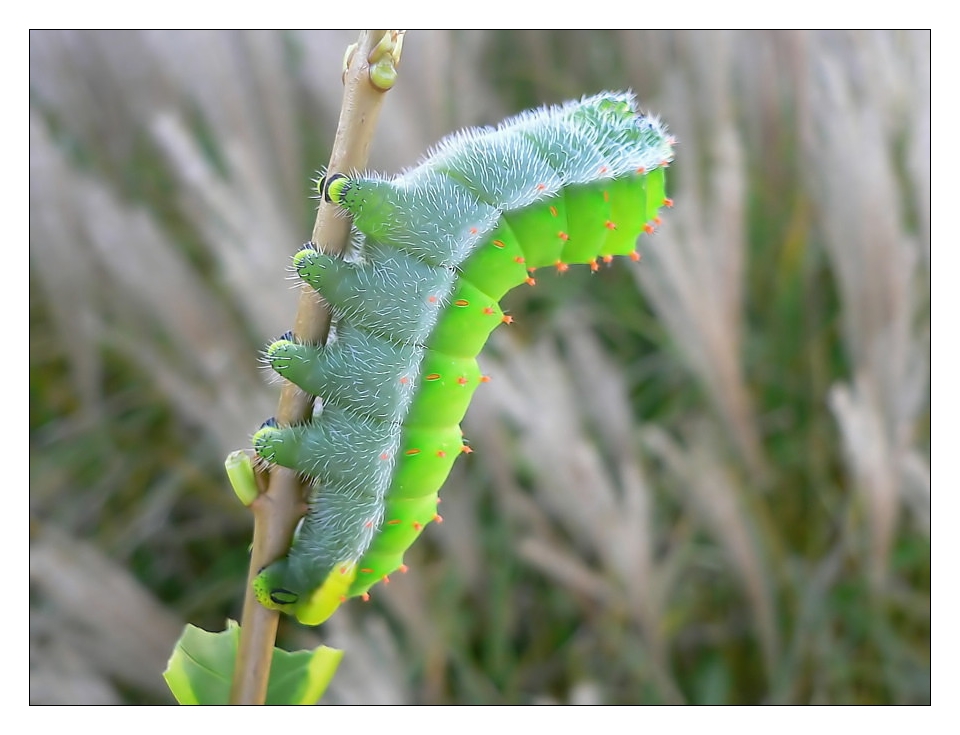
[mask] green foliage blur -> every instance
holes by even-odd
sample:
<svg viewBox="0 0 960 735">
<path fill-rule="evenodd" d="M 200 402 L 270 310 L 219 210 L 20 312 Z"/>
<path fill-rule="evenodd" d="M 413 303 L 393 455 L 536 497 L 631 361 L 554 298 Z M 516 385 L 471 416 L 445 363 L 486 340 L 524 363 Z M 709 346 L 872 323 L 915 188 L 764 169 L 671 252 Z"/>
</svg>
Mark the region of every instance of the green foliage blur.
<svg viewBox="0 0 960 735">
<path fill-rule="evenodd" d="M 930 701 L 930 33 L 920 32 L 410 31 L 397 84 L 386 100 L 370 166 L 390 173 L 412 165 L 441 136 L 463 126 L 491 124 L 520 110 L 610 89 L 633 88 L 645 109 L 661 115 L 679 141 L 667 188 L 675 203 L 657 234 L 640 242 L 641 262 L 543 277 L 503 301 L 517 323 L 495 333 L 480 363 L 493 380 L 478 392 L 463 427 L 475 453 L 461 459 L 442 493 L 444 524 L 431 527 L 409 553 L 410 572 L 374 589 L 370 604 L 352 601 L 318 630 L 283 622 L 280 644 L 292 649 L 326 644 L 346 651 L 325 701 L 333 703 L 741 703 L 923 704 Z M 275 410 L 278 387 L 258 364 L 258 349 L 291 326 L 296 296 L 287 264 L 312 227 L 311 181 L 327 160 L 340 108 L 342 55 L 357 32 L 35 32 L 31 32 L 30 325 L 31 699 L 33 703 L 169 703 L 161 672 L 185 622 L 213 631 L 239 616 L 252 522 L 223 475 L 223 462 Z"/>
</svg>

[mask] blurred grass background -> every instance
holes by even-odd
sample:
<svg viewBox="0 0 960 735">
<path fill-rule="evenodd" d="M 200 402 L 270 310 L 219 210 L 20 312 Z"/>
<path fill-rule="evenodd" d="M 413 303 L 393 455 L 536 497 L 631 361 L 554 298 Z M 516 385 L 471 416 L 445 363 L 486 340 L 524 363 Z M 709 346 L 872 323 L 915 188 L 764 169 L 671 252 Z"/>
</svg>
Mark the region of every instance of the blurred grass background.
<svg viewBox="0 0 960 735">
<path fill-rule="evenodd" d="M 505 300 L 518 323 L 495 333 L 480 362 L 494 380 L 478 392 L 463 427 L 476 452 L 460 460 L 443 493 L 444 524 L 431 527 L 409 554 L 410 573 L 374 590 L 372 603 L 351 602 L 320 630 L 283 623 L 280 642 L 290 648 L 325 642 L 347 650 L 326 702 L 355 703 L 928 703 L 930 698 L 930 33 L 864 32 L 411 31 L 406 39 L 399 83 L 388 96 L 369 165 L 389 173 L 413 164 L 442 134 L 466 125 L 490 124 L 527 107 L 630 86 L 680 140 L 668 184 L 675 204 L 657 235 L 641 242 L 643 261 L 544 277 Z M 185 621 L 216 631 L 240 611 L 252 520 L 230 492 L 220 464 L 276 407 L 277 389 L 258 368 L 258 348 L 290 327 L 296 304 L 286 266 L 314 221 L 309 179 L 327 160 L 341 101 L 340 61 L 355 32 L 32 32 L 30 48 L 30 580 L 30 696 L 33 703 L 155 703 L 171 701 L 159 674 Z"/>
</svg>

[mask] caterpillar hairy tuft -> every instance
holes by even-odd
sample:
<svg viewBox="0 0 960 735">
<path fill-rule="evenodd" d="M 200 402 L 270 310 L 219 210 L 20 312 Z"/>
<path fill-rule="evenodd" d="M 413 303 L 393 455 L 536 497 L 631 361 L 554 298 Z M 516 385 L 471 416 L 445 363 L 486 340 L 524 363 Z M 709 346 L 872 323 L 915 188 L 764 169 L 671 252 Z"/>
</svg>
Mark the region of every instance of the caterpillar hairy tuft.
<svg viewBox="0 0 960 735">
<path fill-rule="evenodd" d="M 320 194 L 352 215 L 358 253 L 349 260 L 325 255 L 309 244 L 293 257 L 295 272 L 320 293 L 334 314 L 334 327 L 325 345 L 299 343 L 289 334 L 267 346 L 265 359 L 280 375 L 322 400 L 322 409 L 308 424 L 285 427 L 266 422 L 252 439 L 259 457 L 301 472 L 313 481 L 307 512 L 287 556 L 264 568 L 253 582 L 258 600 L 265 606 L 290 613 L 306 624 L 319 625 L 347 598 L 360 596 L 403 566 L 403 554 L 437 514 L 438 493 L 459 454 L 470 451 L 459 428 L 475 389 L 486 380 L 475 361 L 492 330 L 508 321 L 498 303 L 511 288 L 531 282 L 536 268 L 588 264 L 594 270 L 617 255 L 636 256 L 637 237 L 653 231 L 661 208 L 673 204 L 665 195 L 664 170 L 673 159 L 673 140 L 656 117 L 641 115 L 630 92 L 604 92 L 581 100 L 521 113 L 493 128 L 469 129 L 443 139 L 418 166 L 396 177 L 332 174 L 319 181 Z"/>
</svg>

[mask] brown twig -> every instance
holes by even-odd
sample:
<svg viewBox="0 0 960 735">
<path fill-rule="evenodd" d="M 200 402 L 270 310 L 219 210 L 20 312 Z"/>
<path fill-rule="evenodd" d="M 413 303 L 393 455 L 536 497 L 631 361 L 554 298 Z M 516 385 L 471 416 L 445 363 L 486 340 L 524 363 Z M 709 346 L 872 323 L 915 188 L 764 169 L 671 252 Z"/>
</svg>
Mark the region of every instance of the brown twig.
<svg viewBox="0 0 960 735">
<path fill-rule="evenodd" d="M 268 489 L 250 505 L 254 515 L 253 544 L 242 617 L 240 643 L 229 701 L 234 704 L 262 704 L 265 700 L 279 613 L 262 607 L 253 596 L 251 582 L 261 568 L 286 553 L 295 527 L 305 510 L 303 485 L 295 472 L 275 466 L 271 471 Z M 351 49 L 345 63 L 343 104 L 328 171 L 350 171 L 363 169 L 366 165 L 375 126 L 386 90 L 392 83 L 388 67 L 395 67 L 402 38 L 401 31 L 368 30 L 361 32 L 357 45 Z M 330 312 L 311 287 L 303 285 L 293 332 L 300 341 L 319 343 L 326 341 L 330 323 Z M 311 238 L 324 252 L 338 254 L 348 245 L 350 220 L 339 215 L 334 205 L 321 202 Z M 282 390 L 276 417 L 281 425 L 301 423 L 309 419 L 313 409 L 313 397 L 286 381 Z M 386 58 L 388 70 L 385 77 L 383 66 Z"/>
</svg>

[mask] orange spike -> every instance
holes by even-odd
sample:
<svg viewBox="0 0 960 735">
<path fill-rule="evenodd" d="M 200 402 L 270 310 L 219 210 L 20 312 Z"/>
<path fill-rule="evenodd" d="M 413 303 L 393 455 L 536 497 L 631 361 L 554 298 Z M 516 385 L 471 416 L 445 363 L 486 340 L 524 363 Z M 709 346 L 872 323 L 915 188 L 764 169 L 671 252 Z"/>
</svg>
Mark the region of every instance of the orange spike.
<svg viewBox="0 0 960 735">
<path fill-rule="evenodd" d="M 361 596 L 361 598 L 364 602 L 368 602 L 370 600 L 370 596 L 368 592 L 364 592 Z"/>
<path fill-rule="evenodd" d="M 408 384 L 410 379 L 406 376 L 404 376 L 400 378 L 399 382 L 404 385 Z"/>
<path fill-rule="evenodd" d="M 479 379 L 480 383 L 486 383 L 490 382 L 491 378 L 490 376 L 486 375 L 481 375 Z"/>
<path fill-rule="evenodd" d="M 536 284 L 536 282 L 534 278 L 530 277 L 529 277 L 525 279 L 525 283 L 531 286 L 537 285 Z"/>
<path fill-rule="evenodd" d="M 342 595 L 340 597 L 340 601 L 341 603 L 345 603 L 347 600 L 346 596 Z"/>
<path fill-rule="evenodd" d="M 390 454 L 385 452 L 380 455 L 380 459 L 384 461 L 389 460 L 390 458 Z"/>
<path fill-rule="evenodd" d="M 590 267 L 592 272 L 594 272 L 598 271 L 600 267 L 596 259 L 594 259 L 594 260 L 590 262 Z"/>
<path fill-rule="evenodd" d="M 433 518 L 434 521 L 439 524 L 443 522 L 443 518 L 439 514 L 435 514 Z"/>
<path fill-rule="evenodd" d="M 655 229 L 652 224 L 648 223 L 644 225 L 644 232 L 649 235 L 653 234 L 655 231 Z"/>
<path fill-rule="evenodd" d="M 405 574 L 408 572 L 409 568 L 406 564 L 401 564 L 398 568 L 398 569 L 401 573 Z"/>
<path fill-rule="evenodd" d="M 636 172 L 640 175 L 644 175 L 646 172 L 646 168 L 642 166 L 637 168 Z"/>
<path fill-rule="evenodd" d="M 388 585 L 390 582 L 389 576 L 385 575 L 382 578 L 382 580 L 383 584 Z"/>
<path fill-rule="evenodd" d="M 665 159 L 661 161 L 660 165 L 665 168 L 670 166 L 670 162 Z"/>
<path fill-rule="evenodd" d="M 609 230 L 615 230 L 617 229 L 617 225 L 613 222 L 609 220 L 607 220 L 604 226 Z"/>
<path fill-rule="evenodd" d="M 478 229 L 475 227 L 471 227 L 470 230 L 470 234 L 475 235 L 478 233 Z"/>
<path fill-rule="evenodd" d="M 525 262 L 525 259 L 521 256 L 517 256 L 514 258 L 514 262 L 521 264 Z"/>
<path fill-rule="evenodd" d="M 662 223 L 662 219 L 658 216 L 657 215 L 654 219 L 654 224 L 659 227 Z"/>
<path fill-rule="evenodd" d="M 413 527 L 415 531 L 421 531 L 423 527 L 419 522 L 415 521 L 413 523 Z"/>
<path fill-rule="evenodd" d="M 439 458 L 443 458 L 446 457 L 446 452 L 442 450 L 438 450 L 435 455 L 439 457 Z"/>
<path fill-rule="evenodd" d="M 562 241 L 567 242 L 569 239 L 569 235 L 565 232 L 561 231 L 557 233 L 557 235 Z"/>
<path fill-rule="evenodd" d="M 558 260 L 555 264 L 558 273 L 566 272 L 569 268 L 568 264 L 562 262 Z"/>
<path fill-rule="evenodd" d="M 604 263 L 611 263 L 613 259 L 613 256 L 609 254 L 603 256 L 603 259 Z"/>
<path fill-rule="evenodd" d="M 639 262 L 641 259 L 641 254 L 636 251 L 634 251 L 629 254 L 630 259 L 635 262 Z"/>
<path fill-rule="evenodd" d="M 428 298 L 428 302 L 433 304 L 438 302 L 438 298 L 436 295 L 430 295 Z"/>
<path fill-rule="evenodd" d="M 606 174 L 607 170 L 608 172 L 608 168 L 606 165 L 602 165 L 599 171 L 600 175 Z"/>
<path fill-rule="evenodd" d="M 465 444 L 461 446 L 461 452 L 466 454 L 473 453 L 473 449 L 468 445 Z"/>
<path fill-rule="evenodd" d="M 491 315 L 495 313 L 494 309 L 490 307 L 484 307 L 483 312 L 486 315 Z"/>
<path fill-rule="evenodd" d="M 373 522 L 371 521 L 367 521 L 364 525 L 365 528 L 370 528 L 373 526 Z"/>
<path fill-rule="evenodd" d="M 538 183 L 536 186 L 536 190 L 538 191 L 542 191 L 546 189 L 546 185 L 542 183 Z"/>
<path fill-rule="evenodd" d="M 459 376 L 461 377 L 458 377 L 457 382 L 459 385 L 466 385 L 468 382 L 467 378 L 463 376 Z"/>
<path fill-rule="evenodd" d="M 670 198 L 665 198 L 663 204 L 664 206 L 668 208 L 672 208 L 674 205 L 674 200 Z"/>
<path fill-rule="evenodd" d="M 342 574 L 346 574 L 348 570 L 349 569 L 345 566 L 344 566 L 340 568 L 339 571 Z"/>
<path fill-rule="evenodd" d="M 508 315 L 503 315 L 501 320 L 503 324 L 504 323 L 509 324 L 513 323 L 513 317 Z"/>
</svg>

